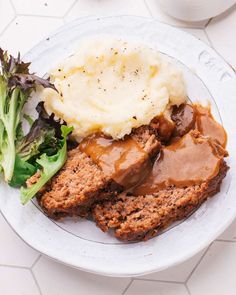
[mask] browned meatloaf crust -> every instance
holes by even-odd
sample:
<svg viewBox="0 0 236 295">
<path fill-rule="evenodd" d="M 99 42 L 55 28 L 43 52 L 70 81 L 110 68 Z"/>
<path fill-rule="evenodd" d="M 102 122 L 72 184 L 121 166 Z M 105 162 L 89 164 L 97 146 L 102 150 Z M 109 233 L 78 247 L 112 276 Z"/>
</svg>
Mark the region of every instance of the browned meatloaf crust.
<svg viewBox="0 0 236 295">
<path fill-rule="evenodd" d="M 117 198 L 107 201 L 102 204 L 97 204 L 93 211 L 93 217 L 99 227 L 104 231 L 108 231 L 109 229 L 113 229 L 117 238 L 124 241 L 134 241 L 147 240 L 157 235 L 172 223 L 182 219 L 190 214 L 198 207 L 209 197 L 217 193 L 220 189 L 221 183 L 227 172 L 228 167 L 223 159 L 222 161 L 218 175 L 209 181 L 198 185 L 194 185 L 184 188 L 169 187 L 168 189 L 161 190 L 157 193 L 153 195 L 140 196 L 136 197 L 123 194 L 119 195 Z"/>
<path fill-rule="evenodd" d="M 84 153 L 78 147 L 68 152 L 67 162 L 58 174 L 52 178 L 51 182 L 42 190 L 38 196 L 38 202 L 48 216 L 57 219 L 66 216 L 71 216 L 76 215 L 86 217 L 91 206 L 95 202 L 113 197 L 122 191 L 122 187 L 115 182 L 110 176 L 106 176 L 100 168 Z M 160 144 L 153 133 L 152 129 L 148 126 L 144 126 L 137 129 L 133 132 L 132 136 L 150 156 L 154 156 L 157 152 L 159 150 Z M 32 185 L 37 179 L 38 175 L 36 174 L 28 181 L 28 185 Z M 138 162 L 135 168 L 138 169 Z"/>
</svg>

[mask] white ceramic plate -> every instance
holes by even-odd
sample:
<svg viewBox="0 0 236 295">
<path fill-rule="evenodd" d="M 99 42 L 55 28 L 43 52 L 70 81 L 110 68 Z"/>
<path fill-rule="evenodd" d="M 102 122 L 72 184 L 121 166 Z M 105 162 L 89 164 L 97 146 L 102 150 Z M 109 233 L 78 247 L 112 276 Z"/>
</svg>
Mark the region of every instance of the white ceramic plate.
<svg viewBox="0 0 236 295">
<path fill-rule="evenodd" d="M 146 242 L 134 243 L 121 243 L 108 234 L 102 233 L 92 221 L 82 220 L 77 222 L 71 221 L 55 222 L 46 217 L 37 206 L 36 200 L 25 206 L 21 205 L 19 199 L 19 191 L 8 187 L 2 180 L 0 187 L 0 208 L 6 219 L 19 236 L 34 248 L 46 255 L 66 264 L 91 272 L 114 276 L 134 276 L 161 270 L 181 262 L 195 254 L 206 246 L 229 225 L 235 216 L 236 210 L 236 162 L 235 152 L 236 128 L 236 79 L 233 71 L 216 52 L 194 37 L 182 31 L 152 19 L 126 16 L 97 19 L 93 18 L 77 20 L 63 27 L 51 36 L 37 45 L 25 56 L 25 60 L 32 61 L 32 70 L 41 76 L 45 75 L 50 67 L 72 53 L 80 40 L 95 35 L 108 34 L 130 40 L 139 40 L 159 50 L 169 58 L 175 60 L 183 70 L 187 85 L 188 95 L 193 102 L 197 100 L 203 103 L 210 101 L 214 115 L 224 126 L 228 133 L 228 149 L 230 156 L 227 161 L 231 168 L 222 186 L 220 193 L 205 203 L 193 214 L 186 220 L 157 237 Z M 32 99 L 27 108 L 33 111 L 36 104 L 36 99 Z"/>
</svg>

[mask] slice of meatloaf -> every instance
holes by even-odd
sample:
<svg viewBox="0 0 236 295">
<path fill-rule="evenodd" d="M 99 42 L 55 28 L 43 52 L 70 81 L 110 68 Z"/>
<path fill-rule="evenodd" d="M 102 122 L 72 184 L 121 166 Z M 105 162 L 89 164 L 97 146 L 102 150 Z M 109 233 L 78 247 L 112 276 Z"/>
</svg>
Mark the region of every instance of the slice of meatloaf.
<svg viewBox="0 0 236 295">
<path fill-rule="evenodd" d="M 96 205 L 93 210 L 93 217 L 97 224 L 104 232 L 113 229 L 117 238 L 124 241 L 134 241 L 147 240 L 157 235 L 172 223 L 176 221 L 180 220 L 189 215 L 204 202 L 207 198 L 212 196 L 220 190 L 221 183 L 227 172 L 228 167 L 223 159 L 221 163 L 218 175 L 209 181 L 203 183 L 182 188 L 171 187 L 159 191 L 155 194 L 142 196 L 130 196 L 124 193 L 113 199 Z"/>
<path fill-rule="evenodd" d="M 40 205 L 49 217 L 56 219 L 66 216 L 72 216 L 76 215 L 86 217 L 93 203 L 101 200 L 108 199 L 115 196 L 123 190 L 122 186 L 117 183 L 109 176 L 105 175 L 101 168 L 92 161 L 92 159 L 83 152 L 81 152 L 79 146 L 78 147 L 68 152 L 68 158 L 66 163 L 57 175 L 52 178 L 51 182 L 46 185 L 40 192 L 38 196 L 38 201 Z M 132 137 L 150 156 L 154 156 L 159 151 L 160 144 L 153 133 L 152 135 L 152 129 L 148 126 L 138 128 L 138 129 L 133 132 Z M 37 179 L 38 174 L 28 180 L 28 185 L 32 185 Z M 138 166 L 138 162 L 135 168 L 136 170 Z"/>
</svg>

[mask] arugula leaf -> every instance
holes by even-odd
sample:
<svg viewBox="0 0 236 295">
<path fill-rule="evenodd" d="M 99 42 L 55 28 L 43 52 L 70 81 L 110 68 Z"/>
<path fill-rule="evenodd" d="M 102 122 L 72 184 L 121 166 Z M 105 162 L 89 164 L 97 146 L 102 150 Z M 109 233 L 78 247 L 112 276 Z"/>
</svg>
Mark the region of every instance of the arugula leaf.
<svg viewBox="0 0 236 295">
<path fill-rule="evenodd" d="M 34 174 L 35 174 L 37 170 L 36 166 L 33 165 L 27 162 L 22 160 L 17 154 L 16 156 L 14 169 L 14 173 L 12 178 L 10 182 L 9 183 L 10 186 L 17 187 L 23 185 L 26 181 L 29 178 Z"/>
<path fill-rule="evenodd" d="M 59 149 L 57 153 L 55 155 L 49 156 L 48 157 L 46 153 L 42 154 L 40 158 L 35 161 L 40 165 L 41 169 L 41 173 L 40 177 L 37 182 L 30 187 L 26 188 L 25 187 L 21 187 L 21 200 L 22 204 L 26 204 L 29 200 L 33 198 L 40 189 L 59 171 L 64 164 L 66 160 L 67 154 L 67 136 L 73 129 L 73 127 L 68 127 L 62 124 L 61 128 L 62 138 L 59 142 Z"/>
</svg>

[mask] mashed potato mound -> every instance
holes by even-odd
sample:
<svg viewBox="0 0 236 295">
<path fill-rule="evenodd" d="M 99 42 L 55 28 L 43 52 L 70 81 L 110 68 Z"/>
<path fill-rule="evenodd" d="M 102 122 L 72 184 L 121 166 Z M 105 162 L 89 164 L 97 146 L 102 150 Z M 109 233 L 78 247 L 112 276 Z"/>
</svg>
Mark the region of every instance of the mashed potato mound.
<svg viewBox="0 0 236 295">
<path fill-rule="evenodd" d="M 113 137 L 115 139 L 120 139 L 125 135 L 131 133 L 132 128 L 138 127 L 144 124 L 149 124 L 154 117 L 161 114 L 171 105 L 178 105 L 186 101 L 186 92 L 181 72 L 174 65 L 169 63 L 154 50 L 145 45 L 106 38 L 106 40 L 98 39 L 89 40 L 80 46 L 78 51 L 66 59 L 49 74 L 58 91 L 58 93 L 50 89 L 43 90 L 42 96 L 45 101 L 45 106 L 48 113 L 55 113 L 56 116 L 66 121 L 68 125 L 73 126 L 74 130 L 73 135 L 79 141 L 84 137 L 95 132 L 102 132 Z"/>
</svg>

